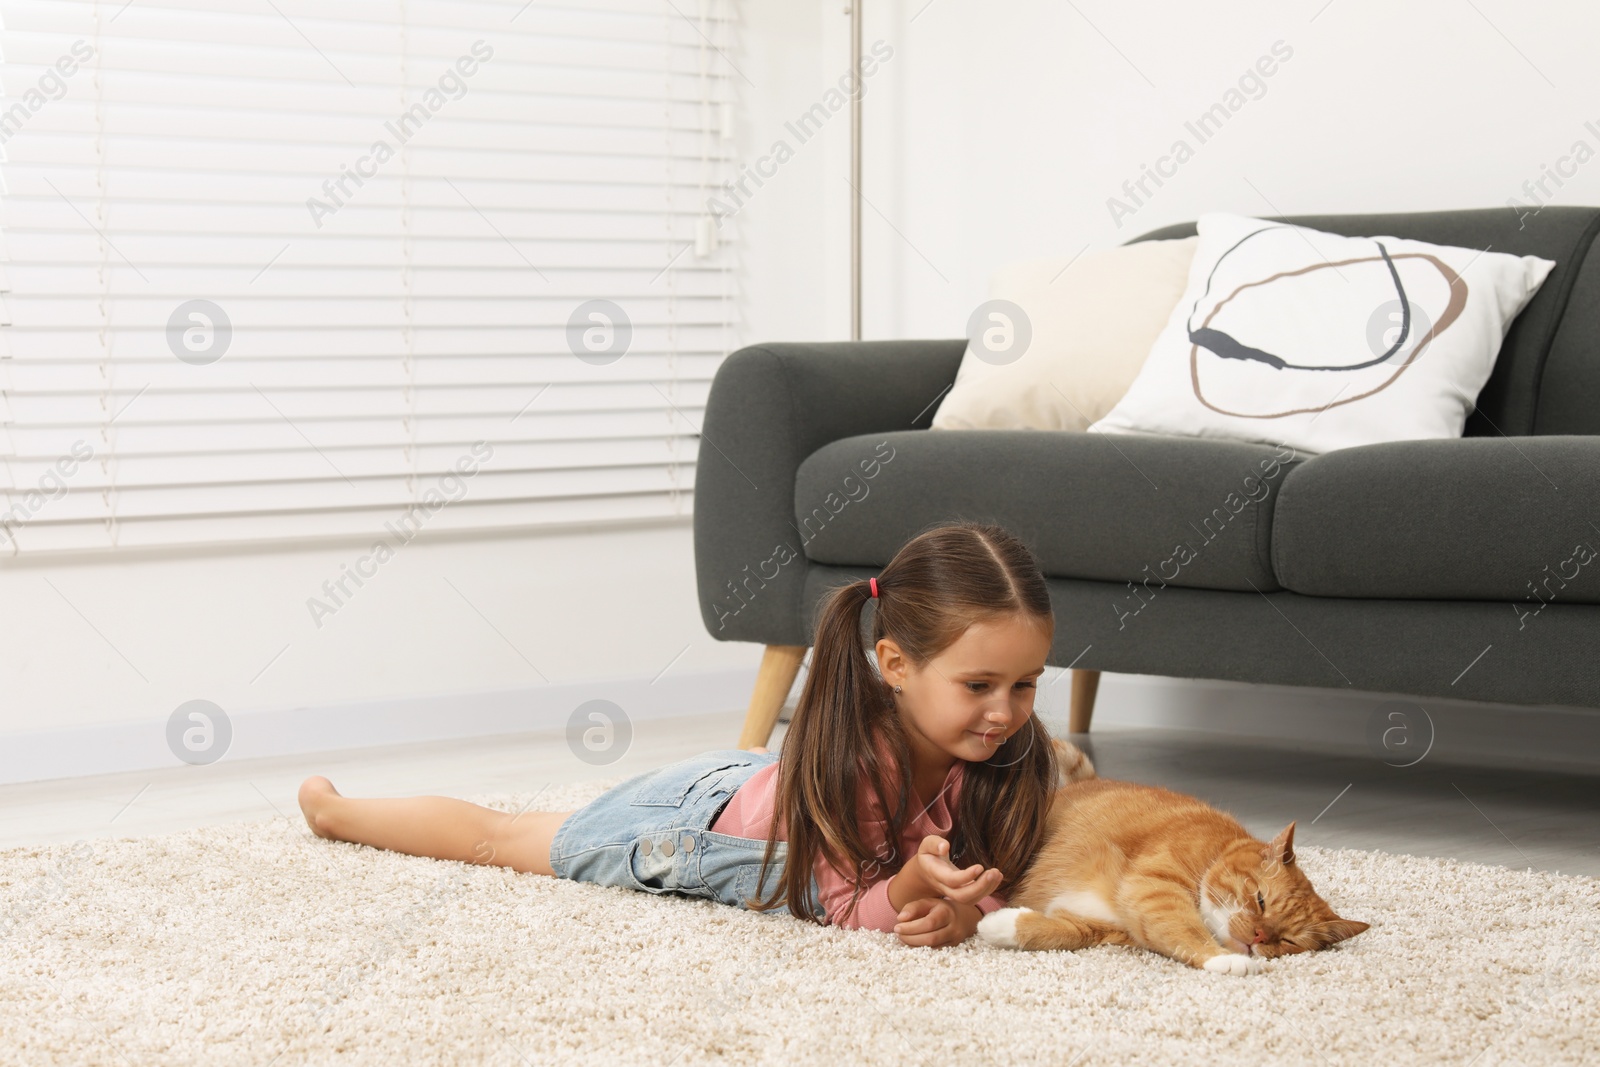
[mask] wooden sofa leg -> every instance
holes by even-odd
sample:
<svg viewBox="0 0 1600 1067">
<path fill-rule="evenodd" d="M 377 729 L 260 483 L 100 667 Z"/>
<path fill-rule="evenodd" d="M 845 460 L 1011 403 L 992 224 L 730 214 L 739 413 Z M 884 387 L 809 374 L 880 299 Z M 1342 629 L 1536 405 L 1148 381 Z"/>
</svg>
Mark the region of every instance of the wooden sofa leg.
<svg viewBox="0 0 1600 1067">
<path fill-rule="evenodd" d="M 1071 681 L 1071 701 L 1069 721 L 1069 731 L 1073 734 L 1089 733 L 1101 672 L 1097 670 L 1073 669 Z"/>
<path fill-rule="evenodd" d="M 765 649 L 738 745 L 739 749 L 749 749 L 756 746 L 766 746 L 774 729 L 784 702 L 793 684 L 808 646 L 767 645 Z"/>
</svg>

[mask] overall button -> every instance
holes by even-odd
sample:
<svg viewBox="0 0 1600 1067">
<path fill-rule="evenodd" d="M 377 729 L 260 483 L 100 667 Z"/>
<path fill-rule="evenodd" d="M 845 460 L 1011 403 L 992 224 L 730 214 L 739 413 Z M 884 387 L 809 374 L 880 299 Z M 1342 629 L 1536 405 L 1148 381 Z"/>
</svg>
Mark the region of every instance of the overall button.
<svg viewBox="0 0 1600 1067">
<path fill-rule="evenodd" d="M 652 850 L 652 843 L 648 838 L 644 838 L 641 842 L 639 851 L 641 855 L 646 856 L 650 855 Z"/>
<path fill-rule="evenodd" d="M 658 848 L 663 855 L 670 856 L 674 853 L 674 845 L 672 840 L 668 838 L 659 843 Z"/>
<path fill-rule="evenodd" d="M 693 852 L 695 845 L 694 837 L 687 834 L 683 837 L 681 847 L 685 853 Z"/>
</svg>

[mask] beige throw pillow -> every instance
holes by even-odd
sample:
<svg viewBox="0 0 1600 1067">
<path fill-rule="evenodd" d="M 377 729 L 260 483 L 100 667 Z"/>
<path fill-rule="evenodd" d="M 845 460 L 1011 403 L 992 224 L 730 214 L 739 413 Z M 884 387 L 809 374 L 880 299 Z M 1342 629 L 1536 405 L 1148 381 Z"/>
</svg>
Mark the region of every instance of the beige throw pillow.
<svg viewBox="0 0 1600 1067">
<path fill-rule="evenodd" d="M 969 343 L 954 384 L 934 414 L 932 429 L 1024 429 L 1084 431 L 1116 405 L 1136 377 L 1185 288 L 1198 238 L 1141 242 L 1081 255 L 1021 262 L 1001 269 L 990 280 L 989 299 L 973 313 L 968 324 Z"/>
</svg>

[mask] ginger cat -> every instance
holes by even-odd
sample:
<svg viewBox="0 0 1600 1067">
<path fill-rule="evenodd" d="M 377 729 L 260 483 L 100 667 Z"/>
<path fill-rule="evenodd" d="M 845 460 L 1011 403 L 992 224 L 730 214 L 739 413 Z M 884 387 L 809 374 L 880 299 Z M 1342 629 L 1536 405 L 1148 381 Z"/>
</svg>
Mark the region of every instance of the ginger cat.
<svg viewBox="0 0 1600 1067">
<path fill-rule="evenodd" d="M 1368 923 L 1341 919 L 1315 891 L 1296 862 L 1293 847 L 1294 821 L 1268 844 L 1252 837 L 1235 819 L 1195 798 L 1146 785 L 1097 778 L 1092 763 L 1076 746 L 1056 740 L 1065 784 L 1054 793 L 1045 845 L 1008 900 L 1014 906 L 992 912 L 979 922 L 978 935 L 996 945 L 1029 950 L 1078 949 L 1098 944 L 1124 944 L 1145 948 L 1206 971 L 1240 976 L 1260 972 L 1263 959 L 1325 948 L 1369 929 Z"/>
</svg>

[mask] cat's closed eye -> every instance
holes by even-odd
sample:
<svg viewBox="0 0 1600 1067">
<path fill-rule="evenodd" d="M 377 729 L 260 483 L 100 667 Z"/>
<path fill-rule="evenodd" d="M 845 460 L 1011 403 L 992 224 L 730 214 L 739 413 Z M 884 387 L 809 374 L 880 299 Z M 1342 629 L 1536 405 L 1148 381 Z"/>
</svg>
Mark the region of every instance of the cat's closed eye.
<svg viewBox="0 0 1600 1067">
<path fill-rule="evenodd" d="M 1264 895 L 1258 890 L 1257 896 L 1258 906 L 1259 910 L 1264 913 L 1265 907 Z"/>
</svg>

